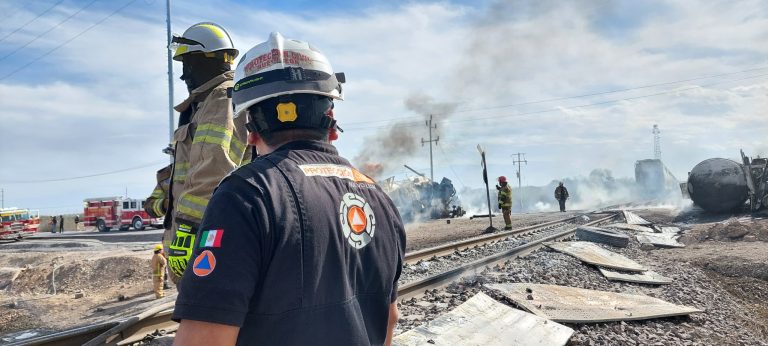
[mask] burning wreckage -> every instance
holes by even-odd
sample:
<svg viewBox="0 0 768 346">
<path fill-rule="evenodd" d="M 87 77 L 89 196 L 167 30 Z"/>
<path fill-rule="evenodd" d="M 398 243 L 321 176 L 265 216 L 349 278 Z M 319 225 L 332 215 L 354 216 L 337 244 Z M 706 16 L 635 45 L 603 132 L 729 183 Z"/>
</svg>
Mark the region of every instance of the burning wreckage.
<svg viewBox="0 0 768 346">
<path fill-rule="evenodd" d="M 404 180 L 396 181 L 393 176 L 378 183 L 394 202 L 404 221 L 410 222 L 426 218 L 451 218 L 464 216 L 466 212 L 461 206 L 455 189 L 450 179 L 444 177 L 439 184 L 422 175 L 418 175 Z"/>
</svg>

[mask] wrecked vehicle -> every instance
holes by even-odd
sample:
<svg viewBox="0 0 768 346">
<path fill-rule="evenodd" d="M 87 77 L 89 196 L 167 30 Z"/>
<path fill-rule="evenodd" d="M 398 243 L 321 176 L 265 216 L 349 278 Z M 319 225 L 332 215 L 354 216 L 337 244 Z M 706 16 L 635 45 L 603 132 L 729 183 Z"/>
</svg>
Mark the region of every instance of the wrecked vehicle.
<svg viewBox="0 0 768 346">
<path fill-rule="evenodd" d="M 416 176 L 400 181 L 395 181 L 393 176 L 378 183 L 393 201 L 405 222 L 410 222 L 425 218 L 435 219 L 440 218 L 452 218 L 464 216 L 466 212 L 461 206 L 455 189 L 450 179 L 444 177 L 439 184 L 423 176 Z"/>
<path fill-rule="evenodd" d="M 717 213 L 736 211 L 743 208 L 747 208 L 751 211 L 756 211 L 768 205 L 768 198 L 766 168 L 768 168 L 768 159 L 758 157 L 749 159 L 741 150 L 742 163 L 731 160 L 720 158 L 714 158 L 705 160 L 696 165 L 689 174 L 687 183 L 681 184 L 683 193 L 688 195 L 696 205 L 707 211 Z"/>
</svg>

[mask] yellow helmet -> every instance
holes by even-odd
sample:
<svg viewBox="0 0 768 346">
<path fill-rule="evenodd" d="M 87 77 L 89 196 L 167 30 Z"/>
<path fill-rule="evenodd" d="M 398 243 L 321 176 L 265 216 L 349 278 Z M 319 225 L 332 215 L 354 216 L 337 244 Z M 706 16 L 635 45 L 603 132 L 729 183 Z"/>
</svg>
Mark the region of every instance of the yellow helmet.
<svg viewBox="0 0 768 346">
<path fill-rule="evenodd" d="M 181 61 L 181 56 L 188 53 L 195 52 L 207 53 L 222 52 L 225 54 L 225 60 L 231 63 L 237 56 L 239 52 L 234 47 L 231 37 L 224 28 L 217 24 L 209 22 L 201 22 L 193 25 L 184 32 L 181 36 L 173 35 L 171 43 L 169 47 L 173 52 L 173 59 L 177 61 Z"/>
<path fill-rule="evenodd" d="M 161 244 L 156 244 L 154 247 L 154 251 L 163 250 L 163 245 Z"/>
</svg>

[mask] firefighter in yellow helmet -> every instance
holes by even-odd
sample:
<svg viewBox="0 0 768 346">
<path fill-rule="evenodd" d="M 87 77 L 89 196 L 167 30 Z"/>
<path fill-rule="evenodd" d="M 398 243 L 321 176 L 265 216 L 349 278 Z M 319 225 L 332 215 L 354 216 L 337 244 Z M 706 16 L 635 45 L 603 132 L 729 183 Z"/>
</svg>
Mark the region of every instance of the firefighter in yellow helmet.
<svg viewBox="0 0 768 346">
<path fill-rule="evenodd" d="M 512 192 L 511 188 L 508 184 L 505 176 L 500 176 L 498 179 L 499 185 L 496 186 L 498 193 L 498 203 L 499 207 L 502 211 L 505 223 L 505 230 L 509 230 L 512 229 L 511 219 L 512 197 Z"/>
<path fill-rule="evenodd" d="M 215 187 L 226 175 L 249 159 L 250 155 L 246 149 L 246 131 L 244 117 L 234 119 L 231 98 L 233 79 L 232 63 L 238 54 L 227 31 L 217 24 L 205 22 L 192 25 L 180 36 L 174 36 L 172 40 L 173 59 L 182 62 L 183 72 L 181 78 L 187 85 L 189 96 L 174 109 L 180 113 L 178 127 L 174 134 L 172 149 L 174 159 L 168 195 L 170 203 L 166 212 L 167 225 L 163 240 L 168 252 L 168 263 L 172 281 L 178 282 L 185 269 L 195 242 L 196 233 L 206 207 Z"/>
<path fill-rule="evenodd" d="M 166 262 L 164 255 L 163 248 L 163 244 L 157 244 L 154 248 L 154 254 L 151 261 L 151 266 L 153 282 L 153 289 L 155 293 L 157 299 L 164 297 L 164 290 L 163 280 L 165 272 Z"/>
</svg>

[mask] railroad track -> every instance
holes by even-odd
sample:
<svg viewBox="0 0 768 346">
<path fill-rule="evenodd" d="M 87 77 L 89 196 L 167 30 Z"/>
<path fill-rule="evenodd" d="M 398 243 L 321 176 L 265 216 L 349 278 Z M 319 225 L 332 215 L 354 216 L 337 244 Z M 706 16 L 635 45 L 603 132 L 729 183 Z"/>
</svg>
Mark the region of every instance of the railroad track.
<svg viewBox="0 0 768 346">
<path fill-rule="evenodd" d="M 542 246 L 544 242 L 561 240 L 571 237 L 579 225 L 574 223 L 580 216 L 576 216 L 505 232 L 501 232 L 455 242 L 406 254 L 405 263 L 411 263 L 451 254 L 455 252 L 485 245 L 511 238 L 515 238 L 549 231 L 559 228 L 565 229 L 525 243 L 513 248 L 457 267 L 448 271 L 401 285 L 398 290 L 398 298 L 405 299 L 417 296 L 427 290 L 442 287 L 463 277 L 476 275 L 486 267 L 517 257 L 523 256 Z M 77 328 L 12 343 L 8 345 L 55 345 L 59 346 L 80 345 L 128 345 L 144 340 L 146 336 L 153 333 L 159 334 L 175 331 L 178 325 L 170 320 L 173 309 L 173 297 L 166 297 L 164 302 L 138 315 L 114 321 Z M 583 225 L 596 225 L 614 218 L 618 214 L 611 214 Z M 573 223 L 571 227 L 567 227 L 568 223 Z"/>
<path fill-rule="evenodd" d="M 413 297 L 423 293 L 426 290 L 439 288 L 467 276 L 475 276 L 486 267 L 504 262 L 511 258 L 522 257 L 541 247 L 545 242 L 562 240 L 573 236 L 578 225 L 572 227 L 541 238 L 530 241 L 513 248 L 466 264 L 445 272 L 422 279 L 413 281 L 399 287 L 398 292 L 398 298 L 405 299 Z M 593 226 L 612 219 L 618 214 L 612 213 L 609 215 L 598 219 L 585 224 L 582 226 Z"/>
<path fill-rule="evenodd" d="M 405 258 L 405 263 L 412 264 L 422 260 L 426 260 L 436 257 L 449 255 L 455 252 L 470 249 L 474 247 L 481 246 L 513 237 L 518 237 L 529 234 L 555 229 L 569 223 L 574 222 L 582 216 L 574 216 L 572 217 L 529 226 L 513 230 L 485 235 L 461 240 L 446 244 L 406 253 Z"/>
</svg>

